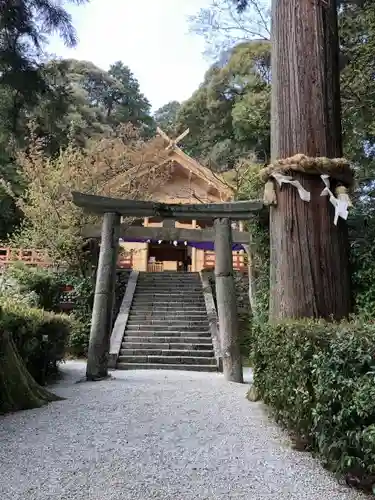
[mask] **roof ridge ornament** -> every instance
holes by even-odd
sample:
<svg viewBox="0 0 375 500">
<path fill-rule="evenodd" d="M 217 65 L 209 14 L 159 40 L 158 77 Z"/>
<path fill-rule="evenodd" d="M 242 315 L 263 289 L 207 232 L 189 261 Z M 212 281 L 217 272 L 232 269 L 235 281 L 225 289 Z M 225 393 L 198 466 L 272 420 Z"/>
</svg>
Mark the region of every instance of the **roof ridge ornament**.
<svg viewBox="0 0 375 500">
<path fill-rule="evenodd" d="M 177 147 L 179 142 L 189 134 L 190 130 L 189 128 L 188 128 L 176 138 L 175 139 L 171 139 L 160 127 L 157 127 L 157 132 L 168 144 L 165 149 L 168 151 L 169 150 L 173 150 Z"/>
</svg>

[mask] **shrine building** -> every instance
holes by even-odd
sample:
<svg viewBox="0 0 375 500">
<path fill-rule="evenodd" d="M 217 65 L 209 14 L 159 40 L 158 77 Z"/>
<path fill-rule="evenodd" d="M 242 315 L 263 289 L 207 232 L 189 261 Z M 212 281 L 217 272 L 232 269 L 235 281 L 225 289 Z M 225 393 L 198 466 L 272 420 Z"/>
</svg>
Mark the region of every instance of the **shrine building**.
<svg viewBox="0 0 375 500">
<path fill-rule="evenodd" d="M 133 221 L 132 227 L 132 235 L 123 235 L 120 241 L 120 245 L 123 249 L 121 260 L 121 267 L 133 269 L 139 271 L 158 272 L 165 271 L 184 271 L 199 272 L 205 269 L 213 268 L 215 264 L 214 241 L 199 241 L 199 238 L 193 236 L 196 231 L 184 232 L 189 237 L 185 237 L 183 229 L 190 230 L 196 230 L 213 229 L 213 223 L 197 219 L 189 221 L 165 220 L 156 217 Z M 158 187 L 152 195 L 153 201 L 168 203 L 219 203 L 233 200 L 234 192 L 219 174 L 213 172 L 185 153 L 177 144 L 178 140 L 186 133 L 173 142 L 162 130 L 158 129 L 159 134 L 164 138 L 167 144 L 166 148 L 170 162 L 170 175 L 164 184 Z M 234 270 L 246 270 L 245 252 L 241 244 L 233 244 L 233 260 Z M 232 224 L 233 229 L 244 231 L 242 222 Z M 150 237 L 150 231 L 142 231 L 142 228 L 155 228 Z"/>
</svg>

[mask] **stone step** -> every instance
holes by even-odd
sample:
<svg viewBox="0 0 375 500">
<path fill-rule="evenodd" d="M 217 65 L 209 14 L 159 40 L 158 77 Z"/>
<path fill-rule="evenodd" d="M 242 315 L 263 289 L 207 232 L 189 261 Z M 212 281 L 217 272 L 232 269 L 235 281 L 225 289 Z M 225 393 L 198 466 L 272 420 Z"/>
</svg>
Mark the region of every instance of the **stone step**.
<svg viewBox="0 0 375 500">
<path fill-rule="evenodd" d="M 154 274 L 150 274 L 146 275 L 140 274 L 139 276 L 139 280 L 153 280 L 166 281 L 171 280 L 169 281 L 176 280 L 189 281 L 191 280 L 200 281 L 200 276 L 195 274 L 172 274 L 162 273 L 158 274 L 156 273 Z"/>
<path fill-rule="evenodd" d="M 140 291 L 145 292 L 180 292 L 184 290 L 189 293 L 202 293 L 203 290 L 201 286 L 194 285 L 194 286 L 183 283 L 178 283 L 170 285 L 165 283 L 162 286 L 156 283 L 152 283 L 145 285 L 138 283 L 136 288 L 136 292 Z"/>
<path fill-rule="evenodd" d="M 203 299 L 196 302 L 191 303 L 181 300 L 177 302 L 160 301 L 154 306 L 163 309 L 187 309 L 191 310 L 198 309 L 202 309 L 206 310 L 206 305 Z M 137 308 L 141 309 L 143 307 L 149 311 L 149 305 L 153 305 L 152 301 L 143 302 L 141 301 L 134 301 L 132 304 L 132 309 L 134 309 L 136 303 L 137 304 Z"/>
<path fill-rule="evenodd" d="M 187 286 L 198 286 L 202 287 L 202 283 L 200 279 L 190 279 L 166 278 L 150 279 L 140 278 L 137 280 L 137 284 L 144 285 L 156 284 L 165 285 L 167 284 L 172 286 L 176 284 L 184 284 Z"/>
<path fill-rule="evenodd" d="M 120 357 L 125 356 L 131 357 L 136 356 L 157 356 L 178 357 L 203 357 L 210 358 L 214 356 L 214 354 L 211 345 L 211 350 L 198 350 L 176 349 L 167 349 L 145 348 L 144 347 L 137 349 L 130 349 L 128 348 L 120 350 Z"/>
<path fill-rule="evenodd" d="M 137 281 L 138 284 L 146 284 L 155 283 L 166 284 L 183 283 L 189 285 L 203 286 L 201 281 L 200 278 L 188 278 L 190 279 L 182 278 L 154 278 L 144 277 L 140 277 Z"/>
<path fill-rule="evenodd" d="M 147 316 L 154 315 L 152 316 L 159 315 L 178 317 L 190 316 L 189 317 L 196 315 L 197 316 L 203 316 L 207 318 L 206 310 L 202 309 L 185 309 L 181 308 L 177 309 L 171 308 L 157 308 L 159 307 L 151 308 L 147 308 L 145 307 L 141 309 L 137 308 L 132 308 L 129 313 L 131 315 L 138 315 L 136 316 L 145 315 Z"/>
<path fill-rule="evenodd" d="M 209 324 L 207 319 L 207 315 L 197 316 L 193 316 L 189 314 L 180 314 L 178 317 L 174 314 L 167 315 L 160 313 L 152 316 L 148 315 L 130 314 L 127 325 L 149 325 L 147 326 L 156 325 L 174 325 L 179 326 L 176 324 L 180 322 L 186 323 L 197 322 L 204 326 L 204 328 L 208 328 Z"/>
<path fill-rule="evenodd" d="M 147 289 L 141 289 L 136 286 L 135 295 L 139 294 L 154 295 L 162 295 L 171 294 L 179 296 L 179 295 L 184 294 L 190 295 L 192 296 L 203 295 L 203 290 L 191 290 L 185 289 L 184 284 L 178 286 L 171 288 L 173 287 L 162 289 L 158 288 L 150 285 Z"/>
<path fill-rule="evenodd" d="M 182 304 L 186 304 L 192 306 L 195 304 L 199 304 L 204 305 L 204 297 L 203 295 L 196 297 L 192 297 L 188 295 L 185 296 L 182 294 L 176 297 L 175 295 L 170 294 L 166 294 L 162 296 L 145 296 L 144 294 L 140 294 L 133 297 L 133 303 L 156 302 L 159 304 L 176 304 L 174 305 Z"/>
<path fill-rule="evenodd" d="M 169 283 L 160 284 L 160 289 L 158 283 L 152 283 L 146 284 L 138 283 L 136 288 L 145 291 L 158 291 L 161 289 L 166 289 L 170 290 L 171 289 L 177 291 L 181 291 L 181 287 L 192 292 L 202 292 L 203 287 L 196 284 L 187 284 L 182 282 L 173 284 Z"/>
<path fill-rule="evenodd" d="M 199 273 L 158 272 L 160 273 L 140 273 L 137 284 L 117 364 L 117 369 L 160 369 L 217 371 L 202 287 Z"/>
<path fill-rule="evenodd" d="M 133 370 L 146 369 L 175 370 L 190 371 L 213 372 L 217 372 L 217 365 L 199 365 L 177 364 L 139 363 L 117 363 L 116 368 L 120 370 Z"/>
<path fill-rule="evenodd" d="M 154 308 L 167 309 L 174 309 L 172 310 L 179 309 L 189 310 L 200 309 L 206 310 L 204 300 L 191 303 L 186 303 L 182 301 L 174 302 L 163 301 L 159 301 L 155 304 Z M 143 307 L 148 310 L 150 309 L 149 305 L 153 305 L 151 301 L 134 301 L 132 304 L 132 310 L 136 306 L 140 309 Z"/>
<path fill-rule="evenodd" d="M 152 292 L 153 293 L 182 293 L 182 289 L 186 294 L 202 294 L 202 288 L 196 287 L 188 287 L 184 284 L 173 286 L 161 286 L 153 285 L 141 286 L 137 285 L 136 289 L 136 293 L 144 293 L 148 294 Z"/>
<path fill-rule="evenodd" d="M 165 285 L 169 285 L 174 286 L 179 284 L 183 284 L 187 286 L 193 286 L 202 287 L 202 283 L 200 279 L 165 279 L 161 278 L 157 279 L 145 279 L 140 278 L 137 282 L 138 285 L 148 285 L 146 286 L 157 284 L 162 286 Z"/>
<path fill-rule="evenodd" d="M 179 363 L 191 365 L 197 365 L 202 364 L 207 365 L 216 364 L 216 361 L 214 357 L 208 357 L 182 356 L 160 356 L 156 355 L 142 356 L 137 355 L 131 356 L 124 356 L 120 355 L 118 359 L 118 363 L 137 363 L 170 364 L 177 364 Z"/>
<path fill-rule="evenodd" d="M 176 290 L 170 291 L 166 290 L 164 291 L 156 290 L 152 290 L 148 289 L 147 291 L 140 290 L 136 290 L 134 296 L 135 298 L 140 297 L 146 297 L 148 298 L 153 297 L 157 298 L 162 297 L 167 297 L 169 298 L 174 297 L 179 300 L 181 297 L 187 297 L 190 299 L 203 298 L 203 294 L 202 291 L 194 292 L 190 292 L 187 290 Z"/>
<path fill-rule="evenodd" d="M 208 322 L 207 317 L 198 320 L 190 319 L 186 320 L 179 317 L 169 318 L 164 319 L 156 318 L 151 318 L 145 323 L 140 323 L 138 319 L 129 317 L 127 324 L 127 327 L 132 326 L 156 326 L 154 327 L 161 326 L 169 326 L 184 327 L 191 328 L 205 326 L 203 327 L 208 327 Z"/>
<path fill-rule="evenodd" d="M 197 349 L 199 344 L 202 346 L 207 345 L 212 345 L 212 340 L 210 336 L 207 331 L 206 336 L 198 336 L 200 337 L 192 336 L 171 336 L 167 335 L 163 336 L 149 336 L 145 335 L 141 336 L 137 335 L 125 335 L 123 341 L 122 346 L 130 344 L 143 344 L 141 345 L 150 344 L 154 344 L 179 345 L 183 344 L 194 345 Z"/>
<path fill-rule="evenodd" d="M 169 290 L 179 290 L 182 288 L 190 292 L 202 292 L 202 286 L 198 284 L 187 284 L 182 282 L 180 283 L 146 283 L 148 284 L 141 283 L 137 283 L 137 290 L 149 291 L 152 290 L 158 291 Z"/>
<path fill-rule="evenodd" d="M 170 332 L 191 333 L 198 334 L 201 332 L 206 334 L 208 331 L 208 323 L 197 324 L 193 326 L 188 324 L 170 323 L 162 323 L 156 324 L 142 324 L 134 323 L 126 325 L 126 333 L 131 335 L 135 332 L 143 331 L 144 332 L 152 332 L 152 334 L 158 334 L 158 332 Z"/>
<path fill-rule="evenodd" d="M 170 309 L 174 310 L 178 309 L 183 310 L 206 310 L 205 302 L 202 300 L 192 303 L 186 303 L 182 301 L 176 302 L 163 302 L 159 301 L 154 307 L 153 309 L 160 308 L 161 310 L 166 309 Z M 146 310 L 150 310 L 150 307 L 148 307 L 148 304 L 153 305 L 152 302 L 144 303 L 142 301 L 138 302 L 137 300 L 137 309 L 142 310 L 142 306 Z M 135 309 L 136 302 L 133 302 L 132 309 Z"/>
<path fill-rule="evenodd" d="M 162 297 L 149 297 L 142 295 L 136 296 L 133 300 L 133 305 L 152 304 L 158 304 L 156 305 L 164 304 L 168 304 L 177 305 L 184 304 L 192 306 L 202 303 L 204 297 L 190 298 L 189 296 L 185 296 L 181 295 L 182 296 L 177 298 L 174 296 L 166 295 Z"/>
<path fill-rule="evenodd" d="M 126 341 L 130 337 L 125 337 L 123 343 L 122 341 L 121 350 L 140 350 L 149 349 L 159 351 L 164 351 L 168 350 L 173 351 L 189 351 L 198 353 L 199 351 L 208 352 L 213 349 L 212 342 L 208 339 L 207 343 L 182 343 L 172 342 L 168 343 L 158 342 L 152 342 L 153 338 L 150 342 L 141 341 L 143 342 L 130 341 L 132 342 Z"/>
<path fill-rule="evenodd" d="M 199 273 L 195 272 L 188 272 L 166 271 L 160 271 L 158 272 L 141 272 L 139 276 L 139 277 L 143 279 L 148 278 L 152 279 L 153 278 L 160 278 L 164 277 L 174 279 L 174 278 L 183 279 L 200 279 L 199 277 Z"/>
<path fill-rule="evenodd" d="M 166 287 L 172 287 L 185 286 L 189 288 L 197 288 L 202 289 L 202 284 L 200 280 L 169 280 L 162 279 L 158 280 L 137 280 L 137 286 L 144 287 L 151 287 L 155 286 Z"/>
<path fill-rule="evenodd" d="M 130 313 L 135 314 L 144 314 L 152 316 L 159 313 L 169 315 L 169 316 L 174 315 L 176 316 L 178 312 L 179 313 L 187 315 L 206 316 L 207 318 L 207 312 L 204 304 L 199 304 L 196 306 L 192 306 L 188 308 L 178 307 L 168 307 L 159 305 L 152 308 L 146 307 L 134 307 L 134 306 L 130 309 Z"/>
<path fill-rule="evenodd" d="M 161 310 L 166 309 L 171 309 L 175 310 L 178 309 L 182 309 L 191 311 L 198 308 L 205 309 L 205 305 L 203 301 L 184 301 L 182 298 L 180 301 L 176 301 L 170 302 L 161 301 L 138 300 L 133 302 L 132 306 L 132 310 L 137 309 L 141 310 L 144 309 L 150 310 L 151 309 L 157 309 Z"/>
<path fill-rule="evenodd" d="M 162 330 L 149 329 L 145 330 L 140 330 L 135 329 L 133 330 L 129 330 L 129 332 L 126 328 L 126 335 L 132 337 L 172 337 L 177 338 L 182 337 L 186 337 L 190 338 L 195 337 L 209 337 L 209 330 L 196 331 L 192 332 L 191 330 L 170 330 L 166 329 Z"/>
<path fill-rule="evenodd" d="M 200 312 L 192 311 L 185 312 L 181 311 L 178 314 L 174 311 L 170 311 L 168 312 L 164 311 L 156 310 L 149 312 L 140 312 L 135 310 L 130 312 L 128 321 L 136 321 L 140 322 L 145 321 L 173 321 L 177 318 L 182 321 L 207 321 L 207 313 L 204 311 Z"/>
<path fill-rule="evenodd" d="M 139 278 L 137 281 L 137 284 L 145 285 L 156 284 L 154 283 L 163 285 L 168 284 L 168 285 L 181 284 L 185 284 L 188 286 L 202 286 L 202 283 L 200 279 L 180 279 L 172 278 L 168 279 L 164 278 L 152 279 Z"/>
</svg>

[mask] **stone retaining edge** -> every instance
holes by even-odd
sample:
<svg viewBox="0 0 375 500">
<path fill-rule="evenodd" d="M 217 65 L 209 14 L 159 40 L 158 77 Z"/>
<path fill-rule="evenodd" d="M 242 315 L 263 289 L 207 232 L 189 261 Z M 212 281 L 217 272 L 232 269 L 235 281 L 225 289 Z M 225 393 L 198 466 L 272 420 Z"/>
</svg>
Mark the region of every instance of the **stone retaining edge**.
<svg viewBox="0 0 375 500">
<path fill-rule="evenodd" d="M 111 369 L 116 369 L 117 359 L 118 359 L 125 330 L 127 324 L 132 303 L 139 275 L 139 271 L 135 271 L 133 270 L 130 275 L 127 284 L 126 289 L 122 303 L 111 334 L 108 366 Z"/>
<path fill-rule="evenodd" d="M 204 298 L 209 325 L 210 332 L 212 339 L 215 357 L 216 359 L 218 371 L 221 372 L 223 371 L 221 351 L 221 347 L 219 331 L 218 324 L 218 318 L 210 283 L 208 277 L 203 273 L 201 272 L 199 273 L 202 284 Z"/>
</svg>

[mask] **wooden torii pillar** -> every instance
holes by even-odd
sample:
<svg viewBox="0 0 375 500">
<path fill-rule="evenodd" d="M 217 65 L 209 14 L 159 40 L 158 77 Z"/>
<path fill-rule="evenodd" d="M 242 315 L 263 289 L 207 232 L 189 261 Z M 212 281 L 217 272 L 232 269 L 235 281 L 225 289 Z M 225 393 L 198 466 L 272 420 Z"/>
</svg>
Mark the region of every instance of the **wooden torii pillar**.
<svg viewBox="0 0 375 500">
<path fill-rule="evenodd" d="M 167 219 L 189 220 L 196 219 L 214 220 L 216 263 L 215 267 L 217 303 L 219 320 L 220 341 L 223 360 L 223 371 L 226 380 L 241 383 L 243 379 L 238 334 L 238 317 L 233 272 L 232 245 L 232 232 L 230 220 L 244 220 L 250 218 L 252 212 L 261 210 L 263 203 L 259 201 L 251 201 L 213 204 L 169 204 L 153 202 L 118 199 L 72 192 L 73 202 L 87 211 L 103 216 L 100 252 L 90 335 L 86 376 L 87 380 L 98 380 L 108 376 L 108 357 L 114 299 L 115 274 L 121 216 L 141 218 L 158 216 Z"/>
</svg>

